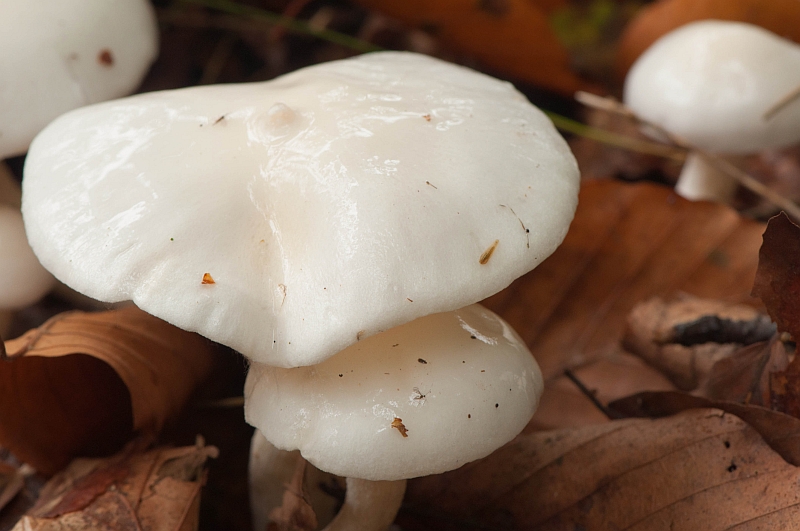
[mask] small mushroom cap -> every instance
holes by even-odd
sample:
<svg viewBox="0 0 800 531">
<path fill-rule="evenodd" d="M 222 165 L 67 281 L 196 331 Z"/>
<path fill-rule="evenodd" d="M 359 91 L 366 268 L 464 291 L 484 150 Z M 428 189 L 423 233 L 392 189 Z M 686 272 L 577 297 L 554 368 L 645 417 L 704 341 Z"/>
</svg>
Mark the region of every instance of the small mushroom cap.
<svg viewBox="0 0 800 531">
<path fill-rule="evenodd" d="M 61 114 L 77 107 L 126 95 L 138 86 L 158 52 L 158 32 L 153 8 L 148 0 L 0 0 L 0 135 L 0 159 L 25 152 L 34 136 L 52 120 Z"/>
<path fill-rule="evenodd" d="M 18 208 L 0 204 L 0 309 L 19 309 L 34 303 L 46 294 L 55 285 L 55 279 L 39 262 L 28 244 L 25 233 L 22 217 Z"/>
<path fill-rule="evenodd" d="M 764 114 L 785 95 L 800 85 L 800 46 L 757 26 L 736 22 L 706 20 L 685 25 L 661 37 L 636 62 L 625 79 L 624 102 L 640 117 L 660 125 L 670 132 L 679 135 L 698 147 L 723 153 L 744 154 L 787 145 L 800 141 L 800 102 L 795 102 L 770 119 L 764 120 Z"/>
<path fill-rule="evenodd" d="M 35 139 L 27 159 L 23 187 L 23 211 L 31 243 L 44 265 L 71 288 L 108 303 L 132 299 L 142 310 L 227 345 L 256 360 L 281 367 L 315 364 L 362 338 L 426 314 L 459 308 L 495 293 L 543 261 L 563 239 L 576 207 L 579 176 L 575 159 L 551 122 L 508 83 L 429 57 L 407 53 L 381 53 L 314 66 L 266 83 L 213 86 L 147 94 L 76 110 L 56 120 Z"/>
<path fill-rule="evenodd" d="M 287 369 L 252 363 L 245 387 L 245 412 L 247 421 L 259 429 L 272 444 L 284 450 L 299 449 L 304 457 L 320 469 L 343 476 L 375 480 L 394 480 L 444 472 L 485 456 L 512 439 L 524 428 L 536 409 L 543 387 L 542 375 L 534 359 L 514 330 L 495 314 L 476 304 L 459 310 L 426 316 L 359 342 L 316 366 Z"/>
</svg>

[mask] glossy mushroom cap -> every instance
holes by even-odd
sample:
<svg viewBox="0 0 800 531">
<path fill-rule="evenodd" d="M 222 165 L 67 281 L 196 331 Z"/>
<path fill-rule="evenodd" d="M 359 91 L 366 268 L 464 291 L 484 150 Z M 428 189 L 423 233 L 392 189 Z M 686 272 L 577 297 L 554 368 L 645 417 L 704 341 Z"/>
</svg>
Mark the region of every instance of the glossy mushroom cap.
<svg viewBox="0 0 800 531">
<path fill-rule="evenodd" d="M 61 114 L 77 107 L 126 95 L 138 86 L 158 52 L 158 31 L 153 7 L 148 0 L 0 0 L 0 159 L 25 152 L 34 136 L 52 120 Z"/>
<path fill-rule="evenodd" d="M 42 263 L 62 282 L 91 297 L 110 302 L 130 299 L 150 314 L 234 348 L 258 362 L 287 367 L 317 363 L 365 337 L 431 313 L 456 309 L 494 294 L 543 261 L 563 240 L 576 207 L 580 175 L 574 157 L 549 120 L 508 83 L 424 55 L 387 52 L 313 66 L 266 83 L 204 87 L 147 94 L 76 110 L 56 120 L 34 141 L 25 167 L 23 211 L 30 240 Z"/>
<path fill-rule="evenodd" d="M 299 449 L 303 456 L 318 468 L 342 476 L 374 480 L 396 480 L 448 471 L 489 454 L 516 436 L 532 417 L 543 389 L 542 375 L 533 357 L 510 326 L 493 313 L 477 304 L 455 311 L 426 316 L 364 340 L 313 367 L 285 369 L 259 364 L 251 365 L 245 389 L 245 419 L 261 431 L 272 444 L 284 450 Z"/>
<path fill-rule="evenodd" d="M 757 26 L 738 22 L 707 20 L 685 25 L 660 38 L 635 62 L 625 80 L 624 102 L 640 117 L 660 125 L 670 132 L 679 135 L 698 147 L 723 153 L 744 154 L 788 145 L 800 141 L 800 102 L 795 102 L 767 121 L 763 115 L 785 95 L 800 85 L 800 46 Z"/>
</svg>

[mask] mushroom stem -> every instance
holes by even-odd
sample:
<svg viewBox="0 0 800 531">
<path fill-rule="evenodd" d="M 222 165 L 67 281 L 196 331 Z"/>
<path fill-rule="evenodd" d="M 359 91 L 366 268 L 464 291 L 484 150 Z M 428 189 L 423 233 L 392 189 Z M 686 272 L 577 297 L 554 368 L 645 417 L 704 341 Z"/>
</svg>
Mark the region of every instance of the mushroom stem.
<svg viewBox="0 0 800 531">
<path fill-rule="evenodd" d="M 251 441 L 249 468 L 250 501 L 254 531 L 264 531 L 271 520 L 269 515 L 273 510 L 282 506 L 284 493 L 294 474 L 300 454 L 298 450 L 292 451 L 280 450 L 267 441 L 260 431 L 256 430 Z M 319 488 L 320 484 L 331 482 L 336 476 L 321 471 L 309 465 L 305 471 L 305 486 L 304 493 L 313 509 L 320 524 L 325 524 L 333 519 L 337 502 L 336 498 L 324 492 Z"/>
<path fill-rule="evenodd" d="M 676 193 L 689 200 L 708 200 L 723 203 L 730 203 L 734 196 L 738 185 L 736 180 L 712 166 L 699 154 L 695 152 L 690 152 L 687 157 L 675 188 Z"/>
<path fill-rule="evenodd" d="M 386 481 L 373 481 L 355 478 L 346 478 L 347 488 L 344 504 L 335 518 L 323 531 L 385 531 L 393 522 L 402 502 L 406 487 L 406 480 Z"/>
</svg>

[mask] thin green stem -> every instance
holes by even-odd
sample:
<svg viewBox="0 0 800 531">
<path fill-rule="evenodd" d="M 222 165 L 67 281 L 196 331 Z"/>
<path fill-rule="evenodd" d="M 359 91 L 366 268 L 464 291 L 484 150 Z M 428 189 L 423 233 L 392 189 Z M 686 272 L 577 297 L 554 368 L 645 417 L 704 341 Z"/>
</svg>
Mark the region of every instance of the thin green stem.
<svg viewBox="0 0 800 531">
<path fill-rule="evenodd" d="M 582 123 L 549 111 L 545 111 L 558 129 L 600 142 L 636 152 L 668 158 L 680 162 L 685 161 L 685 151 L 661 144 L 640 140 L 589 126 Z"/>
<path fill-rule="evenodd" d="M 363 53 L 383 50 L 382 48 L 357 38 L 331 30 L 314 28 L 306 22 L 258 8 L 241 4 L 228 0 L 178 0 L 182 3 L 200 5 L 233 15 L 241 16 L 265 21 L 271 24 L 283 27 L 292 32 L 308 35 Z"/>
</svg>

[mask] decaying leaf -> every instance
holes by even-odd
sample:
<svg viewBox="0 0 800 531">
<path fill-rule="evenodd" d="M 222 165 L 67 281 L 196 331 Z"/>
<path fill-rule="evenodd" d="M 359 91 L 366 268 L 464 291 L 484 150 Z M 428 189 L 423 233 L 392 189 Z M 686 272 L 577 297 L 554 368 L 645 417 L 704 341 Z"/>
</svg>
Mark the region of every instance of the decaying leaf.
<svg viewBox="0 0 800 531">
<path fill-rule="evenodd" d="M 656 390 L 663 391 L 675 389 L 674 385 L 662 374 L 633 355 L 620 351 L 574 369 L 573 374 L 596 398 L 602 404 L 639 392 Z M 525 432 L 577 427 L 610 421 L 610 417 L 599 408 L 565 375 L 551 380 L 545 388 L 538 408 Z"/>
<path fill-rule="evenodd" d="M 726 529 L 780 529 L 776 522 L 793 521 L 800 498 L 797 487 L 800 471 L 773 452 L 750 426 L 735 416 L 704 408 L 657 420 L 641 419 L 619 421 L 576 429 L 522 435 L 488 457 L 448 473 L 409 481 L 405 505 L 399 521 L 404 530 L 436 529 L 446 531 L 458 529 L 551 530 L 572 531 L 582 529 L 671 530 Z"/>
<path fill-rule="evenodd" d="M 205 481 L 205 461 L 218 455 L 215 447 L 200 445 L 173 449 L 160 448 L 144 453 L 133 452 L 130 448 L 122 453 L 107 459 L 79 459 L 74 461 L 46 485 L 36 506 L 18 522 L 15 531 L 113 530 L 158 531 L 176 531 L 197 529 L 200 490 Z M 175 461 L 192 465 L 176 467 L 182 474 L 173 474 Z"/>
<path fill-rule="evenodd" d="M 608 407 L 628 416 L 658 418 L 693 409 L 715 408 L 737 416 L 749 425 L 762 436 L 765 442 L 787 462 L 800 467 L 800 419 L 759 406 L 705 398 L 678 392 L 643 392 L 611 403 Z"/>
<path fill-rule="evenodd" d="M 669 302 L 656 297 L 636 305 L 628 317 L 628 325 L 623 338 L 623 344 L 627 350 L 637 355 L 666 374 L 681 390 L 690 391 L 704 384 L 715 363 L 730 356 L 742 346 L 766 340 L 775 335 L 775 327 L 766 315 L 749 306 L 727 304 L 720 301 L 683 296 Z"/>
<path fill-rule="evenodd" d="M 480 62 L 490 69 L 504 73 L 515 78 L 570 95 L 586 85 L 570 71 L 568 55 L 549 25 L 546 15 L 530 0 L 412 0 L 387 2 L 379 0 L 355 0 L 358 4 L 398 19 L 410 26 L 425 29 L 447 46 L 459 51 Z"/>
<path fill-rule="evenodd" d="M 108 454 L 118 449 L 134 432 L 155 434 L 168 419 L 175 417 L 196 385 L 208 375 L 212 362 L 212 344 L 201 336 L 183 331 L 132 306 L 121 310 L 98 313 L 75 312 L 58 315 L 40 327 L 6 343 L 7 358 L 0 360 L 0 444 L 43 473 L 51 474 L 61 469 L 76 455 Z"/>
<path fill-rule="evenodd" d="M 318 525 L 316 514 L 305 492 L 304 480 L 307 463 L 305 459 L 298 455 L 295 470 L 290 483 L 286 485 L 281 506 L 272 510 L 269 515 L 270 522 L 266 531 L 314 531 Z"/>
<path fill-rule="evenodd" d="M 622 78 L 638 56 L 661 36 L 680 26 L 696 20 L 709 19 L 728 20 L 746 22 L 761 26 L 781 36 L 800 42 L 800 2 L 791 0 L 660 0 L 642 9 L 639 15 L 628 25 L 619 42 L 617 62 L 617 71 Z"/>
<path fill-rule="evenodd" d="M 486 305 L 506 319 L 521 335 L 538 361 L 546 378 L 560 375 L 566 367 L 579 365 L 617 351 L 630 312 L 635 305 L 654 296 L 666 297 L 678 292 L 686 292 L 697 297 L 721 300 L 732 303 L 758 303 L 749 294 L 757 266 L 763 224 L 743 218 L 730 208 L 719 204 L 685 201 L 667 188 L 649 184 L 630 185 L 612 181 L 596 180 L 583 184 L 575 218 L 564 242 L 553 255 L 530 273 L 515 281 L 510 287 L 485 301 Z"/>
<path fill-rule="evenodd" d="M 753 295 L 760 298 L 780 331 L 789 333 L 796 338 L 800 337 L 800 228 L 791 221 L 786 214 L 782 213 L 770 219 L 763 236 L 763 244 L 760 249 L 758 270 L 753 288 Z"/>
</svg>

